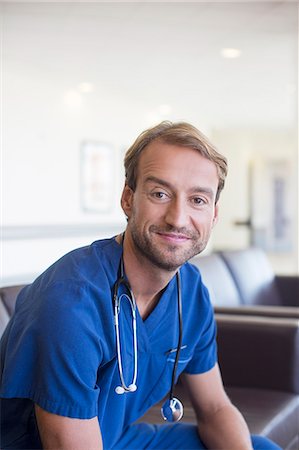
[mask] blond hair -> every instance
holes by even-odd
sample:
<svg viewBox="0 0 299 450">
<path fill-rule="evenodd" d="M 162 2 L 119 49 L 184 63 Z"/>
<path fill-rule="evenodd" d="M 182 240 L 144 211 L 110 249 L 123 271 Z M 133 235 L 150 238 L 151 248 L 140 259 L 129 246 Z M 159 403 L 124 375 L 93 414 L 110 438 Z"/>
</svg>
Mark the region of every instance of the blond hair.
<svg viewBox="0 0 299 450">
<path fill-rule="evenodd" d="M 219 179 L 218 187 L 216 197 L 216 203 L 218 200 L 221 192 L 224 186 L 225 180 L 227 173 L 227 161 L 225 157 L 219 153 L 214 145 L 210 143 L 206 136 L 200 132 L 197 128 L 188 123 L 184 122 L 173 123 L 169 121 L 164 121 L 159 124 L 142 132 L 137 138 L 131 147 L 126 152 L 124 160 L 126 183 L 133 191 L 136 189 L 138 164 L 139 159 L 142 152 L 149 144 L 155 140 L 159 140 L 160 142 L 195 149 L 203 156 L 213 162 L 216 166 Z"/>
</svg>

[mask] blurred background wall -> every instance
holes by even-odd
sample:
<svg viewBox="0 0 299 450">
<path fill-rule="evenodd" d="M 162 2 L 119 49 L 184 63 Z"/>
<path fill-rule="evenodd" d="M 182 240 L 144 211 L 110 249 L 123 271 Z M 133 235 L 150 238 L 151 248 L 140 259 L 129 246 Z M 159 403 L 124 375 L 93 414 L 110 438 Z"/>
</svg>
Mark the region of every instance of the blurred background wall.
<svg viewBox="0 0 299 450">
<path fill-rule="evenodd" d="M 207 135 L 229 159 L 229 174 L 226 187 L 221 199 L 221 216 L 207 251 L 256 245 L 266 249 L 276 273 L 298 273 L 298 3 L 290 1 L 244 2 L 109 2 L 11 2 L 1 1 L 1 141 L 2 261 L 1 284 L 29 281 L 67 251 L 96 239 L 117 234 L 126 224 L 119 203 L 124 177 L 122 163 L 124 152 L 142 130 L 162 120 L 183 120 L 191 122 Z"/>
</svg>

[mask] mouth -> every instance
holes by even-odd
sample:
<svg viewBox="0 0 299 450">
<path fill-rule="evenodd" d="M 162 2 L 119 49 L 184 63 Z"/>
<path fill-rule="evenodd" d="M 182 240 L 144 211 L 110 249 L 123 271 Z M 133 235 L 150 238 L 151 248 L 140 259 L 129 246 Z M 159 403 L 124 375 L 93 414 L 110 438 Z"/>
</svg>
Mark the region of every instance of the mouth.
<svg viewBox="0 0 299 450">
<path fill-rule="evenodd" d="M 189 241 L 191 238 L 188 236 L 183 234 L 170 232 L 157 232 L 156 234 L 164 240 L 168 242 L 173 243 L 180 244 Z"/>
</svg>

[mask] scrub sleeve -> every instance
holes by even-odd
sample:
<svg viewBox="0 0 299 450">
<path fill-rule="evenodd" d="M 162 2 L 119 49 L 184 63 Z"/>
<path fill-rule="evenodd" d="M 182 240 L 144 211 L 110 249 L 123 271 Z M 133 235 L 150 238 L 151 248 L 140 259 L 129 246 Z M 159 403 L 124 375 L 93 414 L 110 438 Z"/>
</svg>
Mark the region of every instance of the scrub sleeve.
<svg viewBox="0 0 299 450">
<path fill-rule="evenodd" d="M 98 389 L 95 383 L 98 368 L 101 364 L 102 350 L 99 338 L 102 334 L 100 323 L 96 323 L 93 318 L 98 314 L 92 302 L 86 305 L 86 301 L 80 301 L 89 297 L 85 291 L 84 286 L 75 284 L 73 280 L 69 284 L 67 280 L 49 286 L 46 290 L 41 290 L 38 295 L 36 311 L 26 323 L 26 328 L 21 334 L 23 315 L 16 316 L 9 339 L 15 342 L 16 353 L 13 358 L 8 359 L 5 365 L 2 389 L 5 393 L 5 397 L 26 398 L 31 400 L 42 408 L 52 413 L 73 418 L 88 419 L 97 416 Z"/>
</svg>

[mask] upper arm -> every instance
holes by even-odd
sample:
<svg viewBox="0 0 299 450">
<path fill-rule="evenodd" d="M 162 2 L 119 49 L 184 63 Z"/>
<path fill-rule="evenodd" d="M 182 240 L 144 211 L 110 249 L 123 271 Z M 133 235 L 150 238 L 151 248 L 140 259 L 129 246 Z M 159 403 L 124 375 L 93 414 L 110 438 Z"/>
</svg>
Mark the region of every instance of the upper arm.
<svg viewBox="0 0 299 450">
<path fill-rule="evenodd" d="M 44 449 L 82 450 L 83 448 L 87 450 L 102 450 L 102 441 L 99 423 L 97 417 L 90 419 L 76 419 L 57 415 L 48 412 L 36 405 L 35 406 L 35 412 L 40 436 Z"/>
<path fill-rule="evenodd" d="M 15 327 L 21 330 L 17 337 L 10 369 L 5 376 L 9 377 L 9 383 L 15 397 L 28 398 L 45 410 L 57 415 L 83 419 L 89 419 L 98 415 L 98 404 L 99 388 L 97 382 L 98 371 L 103 361 L 102 344 L 100 340 L 102 326 L 98 318 L 96 304 L 87 287 L 67 280 L 66 282 L 56 282 L 43 289 L 37 290 L 36 302 L 39 306 L 32 313 L 25 326 L 26 333 L 21 322 L 23 318 L 22 314 L 18 315 L 18 322 Z M 20 367 L 20 371 L 15 371 L 13 367 Z"/>
<path fill-rule="evenodd" d="M 181 376 L 183 384 L 186 388 L 197 416 L 198 420 L 206 416 L 214 413 L 218 410 L 231 403 L 227 396 L 224 389 L 218 364 L 214 364 L 216 365 L 210 370 L 204 373 L 198 374 L 189 374 L 185 373 Z"/>
</svg>

